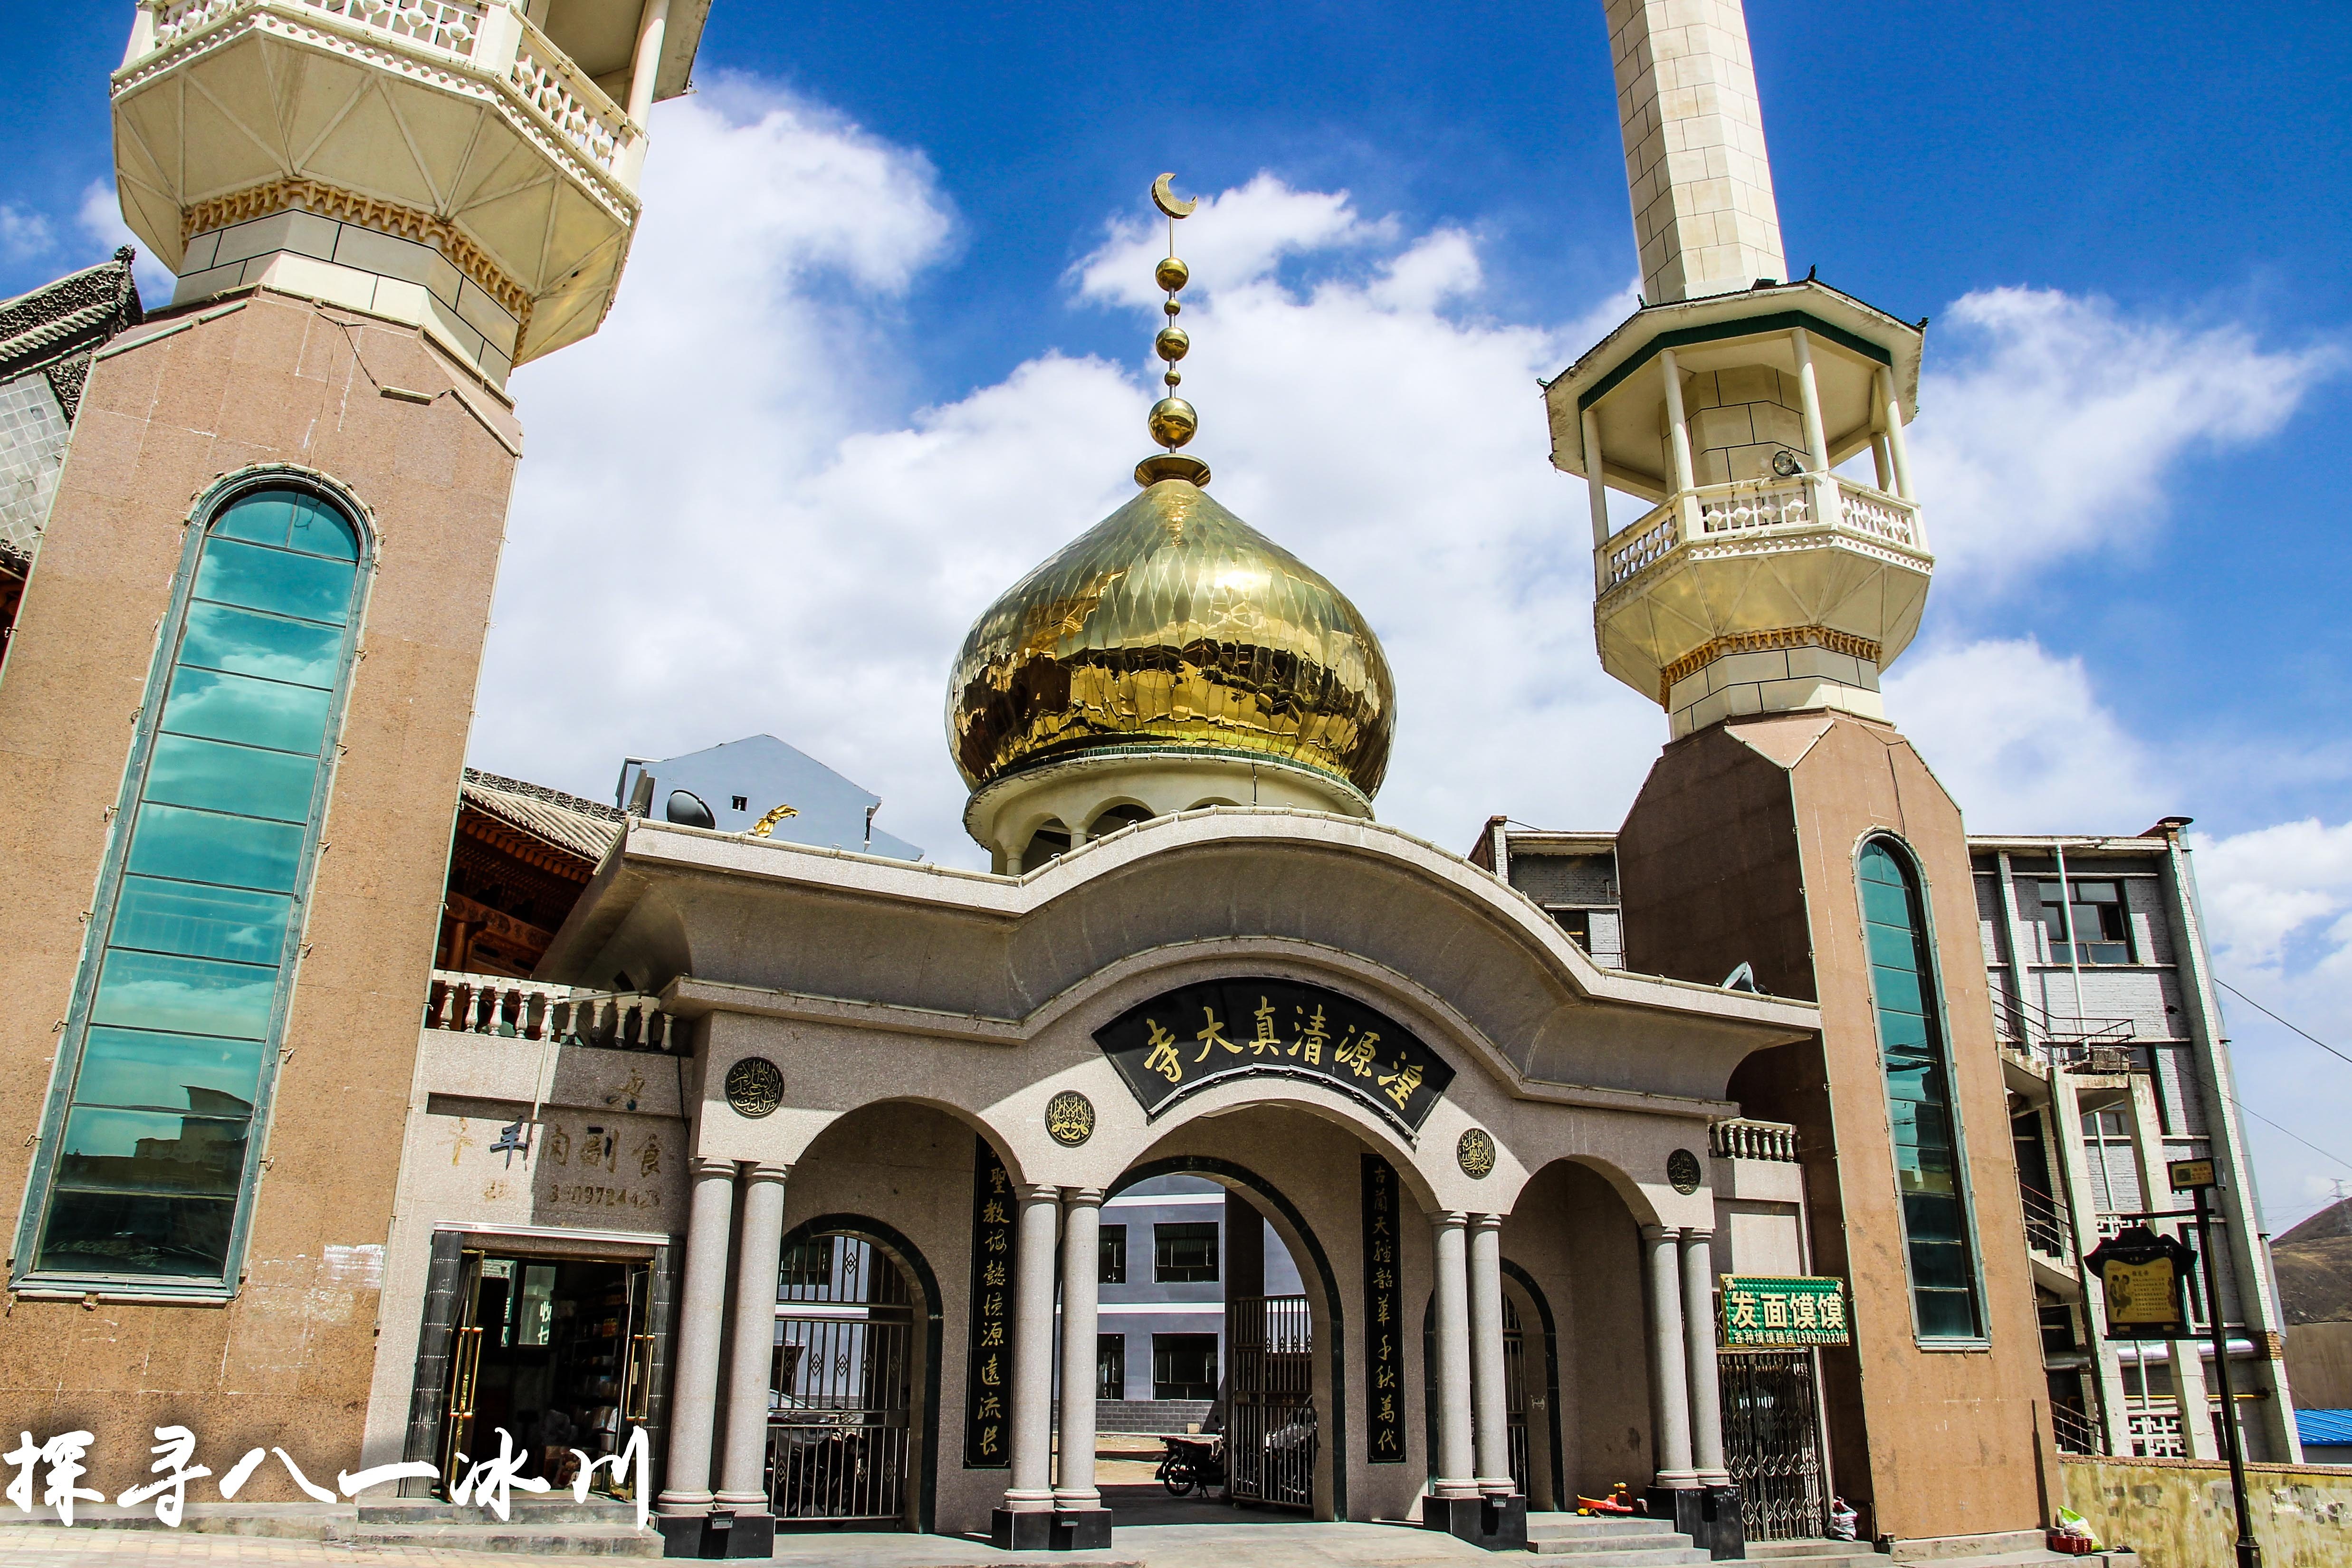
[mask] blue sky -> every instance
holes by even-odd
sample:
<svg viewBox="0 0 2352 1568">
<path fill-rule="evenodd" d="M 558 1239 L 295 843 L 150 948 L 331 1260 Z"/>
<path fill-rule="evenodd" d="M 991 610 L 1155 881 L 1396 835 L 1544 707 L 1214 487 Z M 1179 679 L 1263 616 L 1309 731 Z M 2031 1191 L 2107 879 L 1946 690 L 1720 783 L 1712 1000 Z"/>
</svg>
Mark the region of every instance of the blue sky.
<svg viewBox="0 0 2352 1568">
<path fill-rule="evenodd" d="M 893 830 L 968 864 L 937 719 L 948 656 L 986 600 L 1118 500 L 1147 398 L 1140 192 L 1160 169 L 1217 200 L 1183 234 L 1200 273 L 1189 375 L 1227 501 L 1339 580 L 1387 637 L 1404 700 L 1386 818 L 1459 848 L 1490 811 L 1563 826 L 1614 824 L 1664 735 L 1657 710 L 1596 671 L 1576 483 L 1548 473 L 1534 389 L 1624 310 L 1634 263 L 1599 0 L 1559 5 L 923 7 L 717 2 L 691 97 L 658 110 L 644 235 L 605 332 L 516 378 L 530 437 L 473 752 L 478 763 L 600 794 L 623 752 L 667 755 L 759 729 L 791 738 L 882 795 Z M 2352 1041 L 2352 713 L 2339 487 L 2352 417 L 2352 223 L 2345 216 L 2352 17 L 2340 6 L 1755 4 L 1748 11 L 1790 265 L 1930 327 L 1919 443 L 1941 570 L 1926 634 L 1894 672 L 1894 709 L 1983 830 L 2138 829 L 2166 812 L 2194 816 L 2223 973 L 2332 1041 Z M 127 5 L 34 8 L 0 70 L 0 293 L 28 286 L 109 248 L 84 208 L 110 169 L 103 80 L 128 28 Z M 2235 1013 L 2245 1100 L 2327 1152 L 2253 1126 L 2280 1229 L 2352 1174 L 2352 1069 Z"/>
</svg>

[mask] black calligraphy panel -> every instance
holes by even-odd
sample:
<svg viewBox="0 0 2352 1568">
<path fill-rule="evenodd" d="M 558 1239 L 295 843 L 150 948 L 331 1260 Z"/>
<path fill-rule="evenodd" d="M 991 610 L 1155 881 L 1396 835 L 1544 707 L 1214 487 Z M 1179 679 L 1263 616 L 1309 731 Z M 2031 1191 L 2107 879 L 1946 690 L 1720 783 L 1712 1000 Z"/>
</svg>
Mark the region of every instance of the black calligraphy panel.
<svg viewBox="0 0 2352 1568">
<path fill-rule="evenodd" d="M 1016 1231 L 1014 1223 L 1015 1201 L 1005 1168 L 986 1138 L 976 1138 L 971 1259 L 964 1466 L 968 1468 L 1002 1468 L 1009 1467 L 1012 1300 Z"/>
<path fill-rule="evenodd" d="M 1202 983 L 1171 991 L 1132 1008 L 1096 1034 L 1096 1040 L 1152 1118 L 1196 1089 L 1239 1076 L 1271 1074 L 1312 1079 L 1356 1098 L 1415 1132 L 1451 1084 L 1455 1070 L 1418 1037 L 1381 1014 L 1336 992 L 1291 981 L 1245 978 Z"/>
<path fill-rule="evenodd" d="M 1364 1289 L 1367 1324 L 1366 1406 L 1369 1416 L 1367 1461 L 1376 1464 L 1406 1461 L 1402 1405 L 1402 1290 L 1398 1234 L 1400 1208 L 1398 1178 L 1386 1158 L 1367 1152 L 1361 1155 Z"/>
</svg>

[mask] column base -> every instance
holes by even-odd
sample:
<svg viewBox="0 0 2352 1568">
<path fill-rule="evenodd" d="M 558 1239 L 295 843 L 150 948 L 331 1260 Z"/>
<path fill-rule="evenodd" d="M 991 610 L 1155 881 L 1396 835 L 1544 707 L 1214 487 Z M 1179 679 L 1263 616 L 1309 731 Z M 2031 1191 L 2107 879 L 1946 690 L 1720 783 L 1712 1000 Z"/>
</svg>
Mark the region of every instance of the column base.
<svg viewBox="0 0 2352 1568">
<path fill-rule="evenodd" d="M 772 1558 L 775 1530 L 775 1518 L 766 1513 L 738 1514 L 721 1510 L 705 1513 L 654 1515 L 649 1521 L 662 1535 L 664 1558 L 677 1559 Z"/>
<path fill-rule="evenodd" d="M 1108 1549 L 1112 1543 L 1113 1511 L 1098 1506 L 1086 1509 L 1058 1510 L 1050 1516 L 1053 1522 L 1050 1549 L 1056 1551 L 1076 1551 Z"/>
<path fill-rule="evenodd" d="M 1670 1529 L 1691 1536 L 1694 1545 L 1708 1551 L 1713 1560 L 1743 1560 L 1747 1557 L 1739 1488 L 1735 1484 L 1672 1489 L 1653 1486 L 1645 1496 L 1646 1516 L 1670 1521 Z"/>
<path fill-rule="evenodd" d="M 1424 1496 L 1422 1501 L 1423 1528 L 1449 1533 L 1458 1539 L 1490 1551 L 1519 1551 L 1528 1548 L 1527 1500 L 1523 1495 L 1454 1497 Z"/>
<path fill-rule="evenodd" d="M 1000 1507 L 992 1510 L 990 1536 L 992 1545 L 999 1551 L 1034 1551 L 1053 1549 L 1055 1514 L 1049 1510 L 1026 1510 L 1017 1511 Z"/>
</svg>

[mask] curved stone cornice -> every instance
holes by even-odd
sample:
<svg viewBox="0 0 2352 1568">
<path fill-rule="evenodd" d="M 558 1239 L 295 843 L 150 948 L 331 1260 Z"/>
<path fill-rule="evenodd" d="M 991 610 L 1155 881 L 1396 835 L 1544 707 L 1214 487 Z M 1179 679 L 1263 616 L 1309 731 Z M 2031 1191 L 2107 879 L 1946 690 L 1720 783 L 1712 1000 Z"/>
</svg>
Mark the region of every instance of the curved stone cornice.
<svg viewBox="0 0 2352 1568">
<path fill-rule="evenodd" d="M 656 987 L 679 976 L 853 1014 L 876 1008 L 941 1021 L 940 1032 L 1020 1044 L 1050 1011 L 1139 969 L 1158 973 L 1215 944 L 1231 944 L 1231 956 L 1325 953 L 1391 1005 L 1420 1012 L 1520 1094 L 1549 1098 L 1551 1088 L 1718 1100 L 1731 1067 L 1751 1051 L 1804 1037 L 1820 1026 L 1812 1005 L 1601 969 L 1527 897 L 1444 850 L 1377 824 L 1307 812 L 1216 808 L 1139 825 L 1095 841 L 1029 877 L 1004 878 L 634 822 L 551 949 L 543 976 L 625 970 Z"/>
</svg>

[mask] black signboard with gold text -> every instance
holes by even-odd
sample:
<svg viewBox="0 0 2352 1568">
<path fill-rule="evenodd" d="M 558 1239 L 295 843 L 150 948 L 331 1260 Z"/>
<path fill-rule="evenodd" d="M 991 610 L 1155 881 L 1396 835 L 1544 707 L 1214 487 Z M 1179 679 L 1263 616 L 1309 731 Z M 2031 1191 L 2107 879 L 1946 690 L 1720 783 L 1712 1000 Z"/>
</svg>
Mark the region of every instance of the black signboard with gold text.
<svg viewBox="0 0 2352 1568">
<path fill-rule="evenodd" d="M 2177 1238 L 2156 1234 L 2144 1225 L 2135 1225 L 2103 1241 L 2084 1260 L 2100 1284 L 2105 1312 L 2108 1339 L 2181 1339 L 2192 1332 L 2186 1300 L 2186 1282 L 2196 1254 Z"/>
<path fill-rule="evenodd" d="M 1096 1033 L 1095 1038 L 1150 1117 L 1156 1117 L 1194 1089 L 1238 1077 L 1268 1074 L 1309 1079 L 1356 1098 L 1416 1132 L 1454 1078 L 1454 1069 L 1418 1037 L 1383 1015 L 1336 992 L 1285 979 L 1232 979 L 1189 985 L 1140 1004 Z"/>
<path fill-rule="evenodd" d="M 1405 1462 L 1405 1450 L 1402 1393 L 1403 1301 L 1398 1234 L 1400 1213 L 1398 1182 L 1393 1169 L 1382 1155 L 1367 1152 L 1361 1154 L 1364 1270 L 1367 1322 L 1366 1385 L 1368 1414 L 1368 1460 L 1374 1464 Z"/>
<path fill-rule="evenodd" d="M 976 1137 L 969 1351 L 967 1362 L 967 1428 L 964 1449 L 965 1468 L 999 1468 L 1009 1467 L 1009 1404 L 1012 1387 L 1011 1333 L 1016 1203 L 1005 1168 L 988 1140 Z"/>
</svg>

